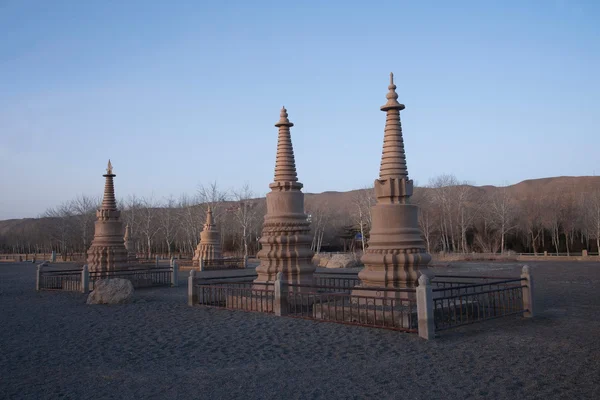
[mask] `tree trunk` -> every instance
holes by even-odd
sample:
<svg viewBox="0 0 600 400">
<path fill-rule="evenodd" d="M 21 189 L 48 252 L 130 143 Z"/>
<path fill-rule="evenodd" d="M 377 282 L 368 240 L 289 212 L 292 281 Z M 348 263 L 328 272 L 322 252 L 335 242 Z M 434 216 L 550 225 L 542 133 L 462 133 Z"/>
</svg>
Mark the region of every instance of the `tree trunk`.
<svg viewBox="0 0 600 400">
<path fill-rule="evenodd" d="M 505 225 L 506 224 L 502 223 L 501 228 L 501 255 L 505 254 L 504 253 L 505 241 Z"/>
</svg>

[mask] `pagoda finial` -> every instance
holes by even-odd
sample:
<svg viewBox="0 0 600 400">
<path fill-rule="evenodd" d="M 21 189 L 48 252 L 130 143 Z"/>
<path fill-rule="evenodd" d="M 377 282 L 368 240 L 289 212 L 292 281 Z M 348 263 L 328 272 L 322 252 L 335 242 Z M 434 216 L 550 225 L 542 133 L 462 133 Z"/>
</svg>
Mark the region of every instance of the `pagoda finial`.
<svg viewBox="0 0 600 400">
<path fill-rule="evenodd" d="M 112 173 L 112 169 L 113 169 L 110 159 L 108 161 L 107 171 L 106 169 L 108 175 L 111 175 Z"/>
<path fill-rule="evenodd" d="M 205 229 L 209 229 L 214 225 L 212 211 L 212 210 L 209 204 L 207 210 L 207 213 L 205 225 Z"/>
<path fill-rule="evenodd" d="M 280 113 L 280 119 L 275 125 L 276 127 L 285 126 L 292 127 L 294 124 L 290 122 L 288 118 L 288 114 L 286 109 L 285 106 L 283 106 Z"/>
<path fill-rule="evenodd" d="M 384 106 L 380 106 L 382 111 L 386 111 L 392 109 L 402 110 L 406 107 L 402 104 L 398 103 L 397 98 L 398 100 L 398 95 L 395 91 L 397 87 L 394 83 L 393 74 L 391 71 L 390 76 L 390 84 L 388 87 L 389 91 L 386 96 L 388 100 Z"/>
<path fill-rule="evenodd" d="M 400 119 L 400 111 L 406 107 L 397 101 L 398 95 L 395 90 L 396 86 L 393 81 L 393 73 L 390 73 L 390 84 L 388 87 L 389 91 L 386 96 L 388 100 L 386 104 L 380 108 L 387 113 L 386 120 L 383 149 L 380 170 L 380 179 L 397 178 L 408 178 L 405 152 Z"/>
<path fill-rule="evenodd" d="M 296 182 L 295 186 L 303 187 L 298 182 L 296 170 L 294 153 L 291 138 L 290 129 L 294 124 L 289 121 L 287 111 L 285 107 L 282 107 L 279 121 L 274 125 L 279 128 L 274 182 Z"/>
</svg>

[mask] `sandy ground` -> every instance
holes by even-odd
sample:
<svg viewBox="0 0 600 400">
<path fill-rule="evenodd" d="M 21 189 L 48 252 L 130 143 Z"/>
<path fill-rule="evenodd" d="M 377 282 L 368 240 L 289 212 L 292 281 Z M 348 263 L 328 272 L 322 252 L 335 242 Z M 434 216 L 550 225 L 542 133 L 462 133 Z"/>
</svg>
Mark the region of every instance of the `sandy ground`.
<svg viewBox="0 0 600 400">
<path fill-rule="evenodd" d="M 186 287 L 139 290 L 132 304 L 113 306 L 87 306 L 83 294 L 34 291 L 35 266 L 31 264 L 0 264 L 0 398 L 15 399 L 183 399 L 270 398 L 315 399 L 319 398 L 450 399 L 492 398 L 497 399 L 600 399 L 600 263 L 531 263 L 535 279 L 538 316 L 532 320 L 517 317 L 480 324 L 445 332 L 433 341 L 425 341 L 414 335 L 384 330 L 276 317 L 268 315 L 186 306 Z M 452 272 L 478 272 L 493 270 L 494 274 L 518 274 L 516 264 L 491 264 L 453 264 Z"/>
</svg>

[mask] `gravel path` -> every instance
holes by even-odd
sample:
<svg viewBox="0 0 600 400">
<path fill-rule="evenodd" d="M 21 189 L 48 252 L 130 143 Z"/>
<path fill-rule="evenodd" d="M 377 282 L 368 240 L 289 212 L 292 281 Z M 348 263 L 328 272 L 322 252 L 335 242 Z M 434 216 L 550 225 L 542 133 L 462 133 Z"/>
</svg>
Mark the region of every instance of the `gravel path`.
<svg viewBox="0 0 600 400">
<path fill-rule="evenodd" d="M 72 399 L 269 399 L 365 398 L 456 399 L 486 398 L 503 399 L 600 399 L 600 263 L 530 263 L 535 278 L 538 315 L 533 321 L 517 317 L 451 330 L 428 342 L 413 335 L 384 330 L 284 318 L 267 315 L 186 306 L 186 287 L 138 290 L 132 304 L 113 306 L 87 306 L 83 294 L 34 291 L 35 266 L 31 264 L 0 264 L 0 398 L 13 399 L 67 398 Z M 493 269 L 495 274 L 518 274 L 517 264 L 475 264 L 452 264 L 451 271 L 472 272 Z"/>
</svg>

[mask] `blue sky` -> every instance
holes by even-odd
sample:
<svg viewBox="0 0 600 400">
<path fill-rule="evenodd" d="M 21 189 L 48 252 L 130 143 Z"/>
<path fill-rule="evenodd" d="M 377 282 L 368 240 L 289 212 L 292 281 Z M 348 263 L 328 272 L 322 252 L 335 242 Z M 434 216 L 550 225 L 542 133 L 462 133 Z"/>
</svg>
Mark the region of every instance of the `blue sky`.
<svg viewBox="0 0 600 400">
<path fill-rule="evenodd" d="M 101 195 L 104 169 L 110 157 L 115 168 L 117 198 L 134 194 L 158 199 L 196 191 L 198 185 L 217 181 L 222 188 L 237 188 L 248 182 L 257 195 L 265 194 L 273 177 L 277 132 L 275 126 L 282 104 L 288 108 L 299 177 L 307 192 L 342 191 L 369 186 L 378 175 L 385 116 L 378 108 L 385 103 L 389 72 L 395 72 L 399 101 L 406 105 L 402 118 L 410 177 L 421 184 L 444 172 L 478 185 L 514 183 L 527 179 L 563 175 L 591 175 L 599 172 L 600 126 L 600 2 L 594 1 L 339 1 L 59 1 L 0 0 L 0 218 L 31 217 L 78 194 Z"/>
</svg>

